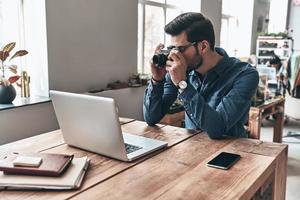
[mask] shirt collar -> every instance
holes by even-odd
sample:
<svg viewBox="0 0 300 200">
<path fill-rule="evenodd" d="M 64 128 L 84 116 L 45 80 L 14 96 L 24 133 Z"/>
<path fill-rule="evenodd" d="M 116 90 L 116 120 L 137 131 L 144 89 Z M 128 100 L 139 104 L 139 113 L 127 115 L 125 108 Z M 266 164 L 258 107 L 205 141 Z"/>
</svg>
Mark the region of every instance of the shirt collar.
<svg viewBox="0 0 300 200">
<path fill-rule="evenodd" d="M 215 47 L 216 52 L 224 57 L 219 61 L 215 67 L 208 72 L 209 75 L 211 73 L 214 72 L 219 76 L 221 76 L 225 73 L 223 73 L 226 69 L 228 64 L 229 58 L 229 57 L 225 50 L 219 47 Z M 192 70 L 189 74 L 193 76 L 197 76 L 197 74 L 195 70 Z"/>
<path fill-rule="evenodd" d="M 217 47 L 215 49 L 217 53 L 221 55 L 222 57 L 223 55 L 223 57 L 209 73 L 211 72 L 215 72 L 216 73 L 220 76 L 224 75 L 224 72 L 227 68 L 228 63 L 229 59 L 229 57 L 225 50 L 221 48 Z"/>
</svg>

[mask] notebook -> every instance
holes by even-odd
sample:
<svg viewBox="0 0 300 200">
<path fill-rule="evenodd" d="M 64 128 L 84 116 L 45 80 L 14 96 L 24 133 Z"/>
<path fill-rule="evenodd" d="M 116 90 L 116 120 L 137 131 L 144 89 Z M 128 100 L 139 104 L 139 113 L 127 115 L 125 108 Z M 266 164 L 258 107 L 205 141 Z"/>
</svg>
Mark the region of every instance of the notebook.
<svg viewBox="0 0 300 200">
<path fill-rule="evenodd" d="M 40 189 L 52 189 L 59 190 L 74 189 L 79 188 L 82 182 L 84 176 L 89 164 L 89 160 L 86 156 L 81 158 L 74 158 L 71 163 L 68 169 L 62 176 L 56 177 L 39 176 L 17 175 L 5 174 L 2 172 L 0 172 L 0 189 L 15 189 L 13 190 L 20 189 L 22 190 L 27 189 L 33 190 Z"/>
<path fill-rule="evenodd" d="M 30 156 L 34 157 L 34 156 L 43 158 L 42 159 L 41 164 L 40 163 L 39 167 L 14 166 L 12 159 L 8 159 L 1 161 L 0 162 L 0 171 L 2 171 L 6 174 L 17 174 L 30 175 L 51 176 L 59 176 L 67 169 L 73 158 L 73 155 L 57 154 L 44 153 L 40 153 L 38 154 L 30 154 Z"/>
</svg>

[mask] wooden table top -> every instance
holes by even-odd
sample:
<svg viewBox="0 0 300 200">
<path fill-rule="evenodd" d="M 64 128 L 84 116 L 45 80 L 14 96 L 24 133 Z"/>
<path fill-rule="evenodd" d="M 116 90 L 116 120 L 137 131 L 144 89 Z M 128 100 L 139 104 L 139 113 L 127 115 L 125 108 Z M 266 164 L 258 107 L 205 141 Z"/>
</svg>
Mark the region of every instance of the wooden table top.
<svg viewBox="0 0 300 200">
<path fill-rule="evenodd" d="M 269 100 L 267 100 L 263 103 L 254 107 L 255 108 L 261 109 L 262 110 L 273 106 L 278 104 L 283 103 L 285 102 L 285 98 L 283 96 L 279 96 L 274 98 L 273 98 Z"/>
<path fill-rule="evenodd" d="M 204 133 L 171 126 L 161 125 L 150 127 L 144 122 L 121 118 L 122 131 L 157 139 L 168 141 L 168 148 L 163 151 L 154 153 L 130 163 L 122 162 L 72 147 L 65 144 L 60 130 L 36 136 L 0 146 L 0 159 L 11 153 L 26 152 L 40 152 L 73 154 L 77 157 L 88 156 L 91 160 L 90 166 L 80 189 L 68 191 L 0 191 L 0 199 L 18 199 L 22 200 L 31 199 L 47 200 L 56 199 L 250 199 L 274 171 L 277 165 L 276 160 L 279 156 L 287 153 L 287 146 L 282 144 L 262 142 L 257 140 L 248 139 L 212 140 Z M 207 167 L 206 163 L 215 156 L 222 151 L 237 153 L 243 157 L 229 170 L 223 170 Z"/>
</svg>

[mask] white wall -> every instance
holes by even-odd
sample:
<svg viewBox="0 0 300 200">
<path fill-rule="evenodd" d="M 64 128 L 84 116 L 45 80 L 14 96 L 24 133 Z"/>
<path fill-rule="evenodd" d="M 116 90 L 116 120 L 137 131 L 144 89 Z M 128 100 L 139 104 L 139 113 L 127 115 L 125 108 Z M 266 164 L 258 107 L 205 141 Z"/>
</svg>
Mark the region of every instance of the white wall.
<svg viewBox="0 0 300 200">
<path fill-rule="evenodd" d="M 44 103 L 34 105 L 15 108 L 14 109 L 2 110 L 0 112 L 0 145 L 17 140 L 35 135 L 55 130 L 59 128 L 55 115 L 51 101 Z"/>
<path fill-rule="evenodd" d="M 211 20 L 214 26 L 216 42 L 216 46 L 219 46 L 220 44 L 220 33 L 221 29 L 222 7 L 222 0 L 201 0 L 201 12 Z"/>
<path fill-rule="evenodd" d="M 46 5 L 47 27 L 48 47 L 49 75 L 50 89 L 78 92 L 84 92 L 92 89 L 105 88 L 107 83 L 118 80 L 126 81 L 130 75 L 137 72 L 137 8 L 138 0 L 47 0 Z"/>
<path fill-rule="evenodd" d="M 143 114 L 143 97 L 146 86 L 142 86 L 144 87 L 130 88 L 126 88 L 114 90 L 110 90 L 97 93 L 90 93 L 90 95 L 114 98 L 118 108 L 120 118 L 121 117 L 125 117 L 144 121 Z"/>
<path fill-rule="evenodd" d="M 300 6 L 296 6 L 291 3 L 290 8 L 290 12 L 288 25 L 293 31 L 293 32 L 289 34 L 293 37 L 294 41 L 294 50 L 298 53 L 300 54 L 300 28 L 299 24 L 300 14 Z"/>
</svg>

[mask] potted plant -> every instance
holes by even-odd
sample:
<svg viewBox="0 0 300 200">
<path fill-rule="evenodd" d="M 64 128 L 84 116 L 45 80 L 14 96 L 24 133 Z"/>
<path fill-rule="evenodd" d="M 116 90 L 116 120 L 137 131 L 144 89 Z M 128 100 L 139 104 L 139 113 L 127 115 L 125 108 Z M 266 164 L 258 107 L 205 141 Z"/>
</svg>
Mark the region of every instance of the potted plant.
<svg viewBox="0 0 300 200">
<path fill-rule="evenodd" d="M 0 67 L 0 104 L 8 104 L 12 102 L 15 99 L 16 95 L 16 91 L 12 84 L 16 82 L 20 77 L 17 73 L 17 66 L 15 65 L 6 65 L 6 60 L 9 58 L 8 62 L 17 57 L 23 56 L 29 53 L 25 50 L 21 50 L 17 51 L 10 57 L 11 52 L 14 48 L 16 44 L 15 41 L 4 46 L 0 51 L 0 58 L 1 62 Z M 10 72 L 14 75 L 10 76 L 8 75 L 8 72 Z"/>
</svg>

